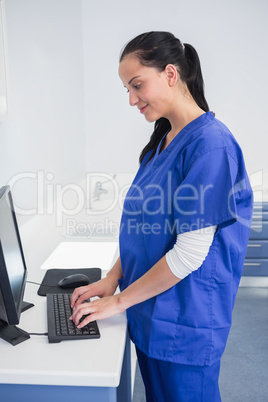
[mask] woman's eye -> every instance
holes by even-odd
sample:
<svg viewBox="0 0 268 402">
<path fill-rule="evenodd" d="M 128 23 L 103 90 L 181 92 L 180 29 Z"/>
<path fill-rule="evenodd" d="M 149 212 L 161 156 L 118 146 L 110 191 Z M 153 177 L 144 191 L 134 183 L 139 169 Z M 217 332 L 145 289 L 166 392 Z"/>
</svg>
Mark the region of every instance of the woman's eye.
<svg viewBox="0 0 268 402">
<path fill-rule="evenodd" d="M 137 84 L 139 85 L 133 85 L 133 88 L 137 90 L 140 89 L 141 85 L 142 84 Z M 129 89 L 126 89 L 126 92 L 129 93 Z"/>
</svg>

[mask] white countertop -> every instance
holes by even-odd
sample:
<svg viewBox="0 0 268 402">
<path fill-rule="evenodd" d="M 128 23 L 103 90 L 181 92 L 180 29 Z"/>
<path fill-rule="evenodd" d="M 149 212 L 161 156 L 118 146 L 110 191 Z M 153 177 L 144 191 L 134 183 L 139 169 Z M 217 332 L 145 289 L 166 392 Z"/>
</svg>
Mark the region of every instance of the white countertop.
<svg viewBox="0 0 268 402">
<path fill-rule="evenodd" d="M 58 268 L 73 268 L 77 267 L 82 268 L 98 267 L 104 270 L 109 270 L 117 257 L 118 251 L 118 242 L 94 242 L 88 241 L 84 242 L 74 241 L 69 241 L 67 242 L 61 242 L 54 251 L 41 266 L 41 269 Z"/>
<path fill-rule="evenodd" d="M 14 346 L 0 339 L 0 375 L 1 383 L 59 385 L 82 386 L 100 386 L 117 387 L 119 383 L 124 352 L 127 329 L 125 312 L 116 316 L 98 322 L 101 335 L 101 339 L 63 341 L 57 344 L 49 344 L 46 336 L 32 336 L 29 340 Z M 108 264 L 110 269 L 111 261 L 115 256 L 117 250 L 116 243 L 112 248 L 110 243 L 98 244 L 100 243 L 82 243 L 87 245 L 83 246 L 75 242 L 61 243 L 42 267 L 47 269 L 51 263 L 51 268 L 60 268 L 61 262 L 68 260 L 68 256 L 75 255 L 79 248 L 81 252 L 79 259 L 82 264 L 82 249 L 84 249 L 87 261 L 87 267 L 104 265 Z M 22 313 L 19 327 L 28 332 L 35 332 L 40 333 L 47 332 L 46 311 L 46 298 L 37 295 L 38 286 L 27 282 L 24 300 L 36 304 L 34 307 Z M 28 280 L 33 280 L 34 273 L 42 279 L 44 271 L 39 270 L 39 274 L 33 272 L 28 275 Z M 107 260 L 101 262 L 103 255 Z M 64 256 L 61 261 L 60 255 Z M 98 254 L 101 250 L 102 255 Z"/>
</svg>

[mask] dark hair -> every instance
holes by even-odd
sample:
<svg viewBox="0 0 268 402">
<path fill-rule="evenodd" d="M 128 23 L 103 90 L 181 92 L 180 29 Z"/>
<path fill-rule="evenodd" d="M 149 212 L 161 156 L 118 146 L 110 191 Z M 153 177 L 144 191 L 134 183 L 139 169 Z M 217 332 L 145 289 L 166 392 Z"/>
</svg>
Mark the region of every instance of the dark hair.
<svg viewBox="0 0 268 402">
<path fill-rule="evenodd" d="M 120 56 L 120 62 L 128 55 L 134 53 L 142 65 L 156 68 L 160 71 L 164 71 L 166 66 L 169 64 L 175 65 L 180 75 L 181 80 L 186 83 L 189 91 L 198 106 L 206 112 L 210 110 L 204 95 L 204 85 L 199 58 L 197 53 L 193 46 L 189 44 L 184 44 L 172 34 L 168 32 L 151 31 L 140 35 L 131 40 L 124 48 Z M 142 162 L 147 152 L 152 150 L 149 160 L 153 157 L 157 149 L 159 143 L 164 135 L 171 127 L 169 120 L 165 118 L 160 118 L 155 123 L 154 129 L 149 142 L 142 151 L 138 162 Z"/>
</svg>

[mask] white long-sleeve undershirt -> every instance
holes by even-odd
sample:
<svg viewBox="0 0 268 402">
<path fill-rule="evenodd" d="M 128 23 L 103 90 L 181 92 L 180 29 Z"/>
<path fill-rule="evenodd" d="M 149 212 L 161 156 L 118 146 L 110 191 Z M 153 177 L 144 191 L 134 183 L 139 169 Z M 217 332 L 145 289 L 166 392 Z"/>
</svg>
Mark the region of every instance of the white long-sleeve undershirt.
<svg viewBox="0 0 268 402">
<path fill-rule="evenodd" d="M 217 225 L 205 228 L 184 233 L 178 234 L 176 242 L 174 246 L 166 255 L 166 260 L 169 267 L 174 275 L 179 278 L 183 279 L 192 272 L 196 270 L 201 266 L 205 259 L 209 251 L 209 249 L 213 241 L 214 235 L 217 229 Z"/>
</svg>

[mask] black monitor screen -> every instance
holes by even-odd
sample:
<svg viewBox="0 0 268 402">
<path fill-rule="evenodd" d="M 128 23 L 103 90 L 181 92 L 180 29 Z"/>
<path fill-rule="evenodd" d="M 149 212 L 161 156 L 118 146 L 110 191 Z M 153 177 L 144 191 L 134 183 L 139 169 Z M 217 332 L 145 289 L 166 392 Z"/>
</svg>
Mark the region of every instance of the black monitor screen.
<svg viewBox="0 0 268 402">
<path fill-rule="evenodd" d="M 7 185 L 0 190 L 0 319 L 10 324 L 18 324 L 21 310 L 26 278 L 26 267 L 19 234 L 10 190 Z"/>
</svg>

